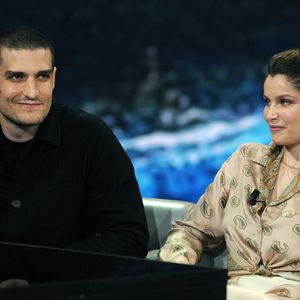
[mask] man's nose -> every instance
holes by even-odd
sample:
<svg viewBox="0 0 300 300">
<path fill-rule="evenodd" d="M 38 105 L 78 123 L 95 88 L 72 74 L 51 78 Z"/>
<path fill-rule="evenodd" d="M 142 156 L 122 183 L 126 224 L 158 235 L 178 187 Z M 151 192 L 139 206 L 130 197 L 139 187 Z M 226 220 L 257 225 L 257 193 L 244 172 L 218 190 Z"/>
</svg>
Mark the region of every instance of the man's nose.
<svg viewBox="0 0 300 300">
<path fill-rule="evenodd" d="M 38 87 L 36 82 L 34 78 L 28 78 L 25 83 L 23 91 L 24 96 L 29 99 L 35 99 L 38 95 Z"/>
</svg>

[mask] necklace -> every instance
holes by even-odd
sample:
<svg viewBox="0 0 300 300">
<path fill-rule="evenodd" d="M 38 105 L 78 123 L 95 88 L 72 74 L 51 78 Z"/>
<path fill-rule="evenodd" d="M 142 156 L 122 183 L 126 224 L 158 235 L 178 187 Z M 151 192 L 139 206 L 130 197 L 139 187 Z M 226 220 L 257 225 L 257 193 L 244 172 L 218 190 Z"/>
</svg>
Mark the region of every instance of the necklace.
<svg viewBox="0 0 300 300">
<path fill-rule="evenodd" d="M 282 159 L 283 164 L 292 169 L 300 170 L 300 167 L 291 166 L 284 161 L 284 159 Z"/>
<path fill-rule="evenodd" d="M 286 191 L 294 179 L 297 174 L 300 174 L 300 168 L 297 168 L 289 165 L 282 159 L 281 161 L 282 163 L 278 172 L 276 182 L 274 186 L 271 194 L 270 201 L 271 202 L 274 200 L 279 198 L 279 196 L 286 192 Z"/>
</svg>

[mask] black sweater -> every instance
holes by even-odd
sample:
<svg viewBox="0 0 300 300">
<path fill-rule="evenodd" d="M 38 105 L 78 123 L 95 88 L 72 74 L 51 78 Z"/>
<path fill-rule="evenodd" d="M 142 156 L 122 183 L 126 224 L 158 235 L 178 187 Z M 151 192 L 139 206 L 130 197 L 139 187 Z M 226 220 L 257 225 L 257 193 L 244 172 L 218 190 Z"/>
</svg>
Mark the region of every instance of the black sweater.
<svg viewBox="0 0 300 300">
<path fill-rule="evenodd" d="M 0 178 L 2 186 L 8 190 L 0 197 L 0 240 L 4 241 L 60 247 L 132 256 L 145 257 L 147 251 L 148 233 L 142 201 L 132 164 L 118 141 L 109 128 L 99 119 L 78 109 L 74 109 L 53 103 L 50 112 L 40 127 L 35 138 L 25 146 L 8 182 L 6 177 L 1 172 Z M 1 161 L 6 161 L 2 156 Z"/>
</svg>

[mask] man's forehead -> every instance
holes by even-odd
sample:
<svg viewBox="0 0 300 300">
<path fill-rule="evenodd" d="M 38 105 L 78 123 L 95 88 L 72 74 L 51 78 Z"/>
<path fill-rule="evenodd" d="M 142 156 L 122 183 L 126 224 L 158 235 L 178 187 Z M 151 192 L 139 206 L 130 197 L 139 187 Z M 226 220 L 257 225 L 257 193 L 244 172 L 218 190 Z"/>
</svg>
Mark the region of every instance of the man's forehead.
<svg viewBox="0 0 300 300">
<path fill-rule="evenodd" d="M 51 57 L 51 50 L 48 48 L 15 48 L 1 47 L 1 54 L 8 54 L 6 55 L 13 54 L 15 55 L 25 53 L 31 54 L 34 53 L 46 53 L 50 55 Z"/>
<path fill-rule="evenodd" d="M 17 71 L 25 70 L 28 68 L 36 67 L 39 69 L 48 69 L 52 67 L 52 57 L 50 49 L 45 48 L 27 49 L 18 49 L 2 47 L 1 52 L 1 56 L 2 64 L 1 65 L 6 68 L 21 69 Z"/>
</svg>

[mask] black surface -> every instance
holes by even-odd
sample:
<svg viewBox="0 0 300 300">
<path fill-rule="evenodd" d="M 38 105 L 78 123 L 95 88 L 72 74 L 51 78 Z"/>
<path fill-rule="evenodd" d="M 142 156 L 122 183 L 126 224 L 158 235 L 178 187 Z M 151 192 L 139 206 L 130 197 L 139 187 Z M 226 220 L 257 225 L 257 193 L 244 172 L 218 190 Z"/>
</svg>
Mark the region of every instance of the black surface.
<svg viewBox="0 0 300 300">
<path fill-rule="evenodd" d="M 112 255 L 108 255 L 44 247 L 32 246 L 0 242 L 0 250 L 2 277 L 6 271 L 7 279 L 13 275 L 19 278 L 24 278 L 30 282 L 29 287 L 4 288 L 0 290 L 0 299 L 49 299 L 53 300 L 66 299 L 159 299 L 173 297 L 185 299 L 191 299 L 195 297 L 199 299 L 226 299 L 226 270 L 220 270 L 146 260 Z"/>
</svg>

